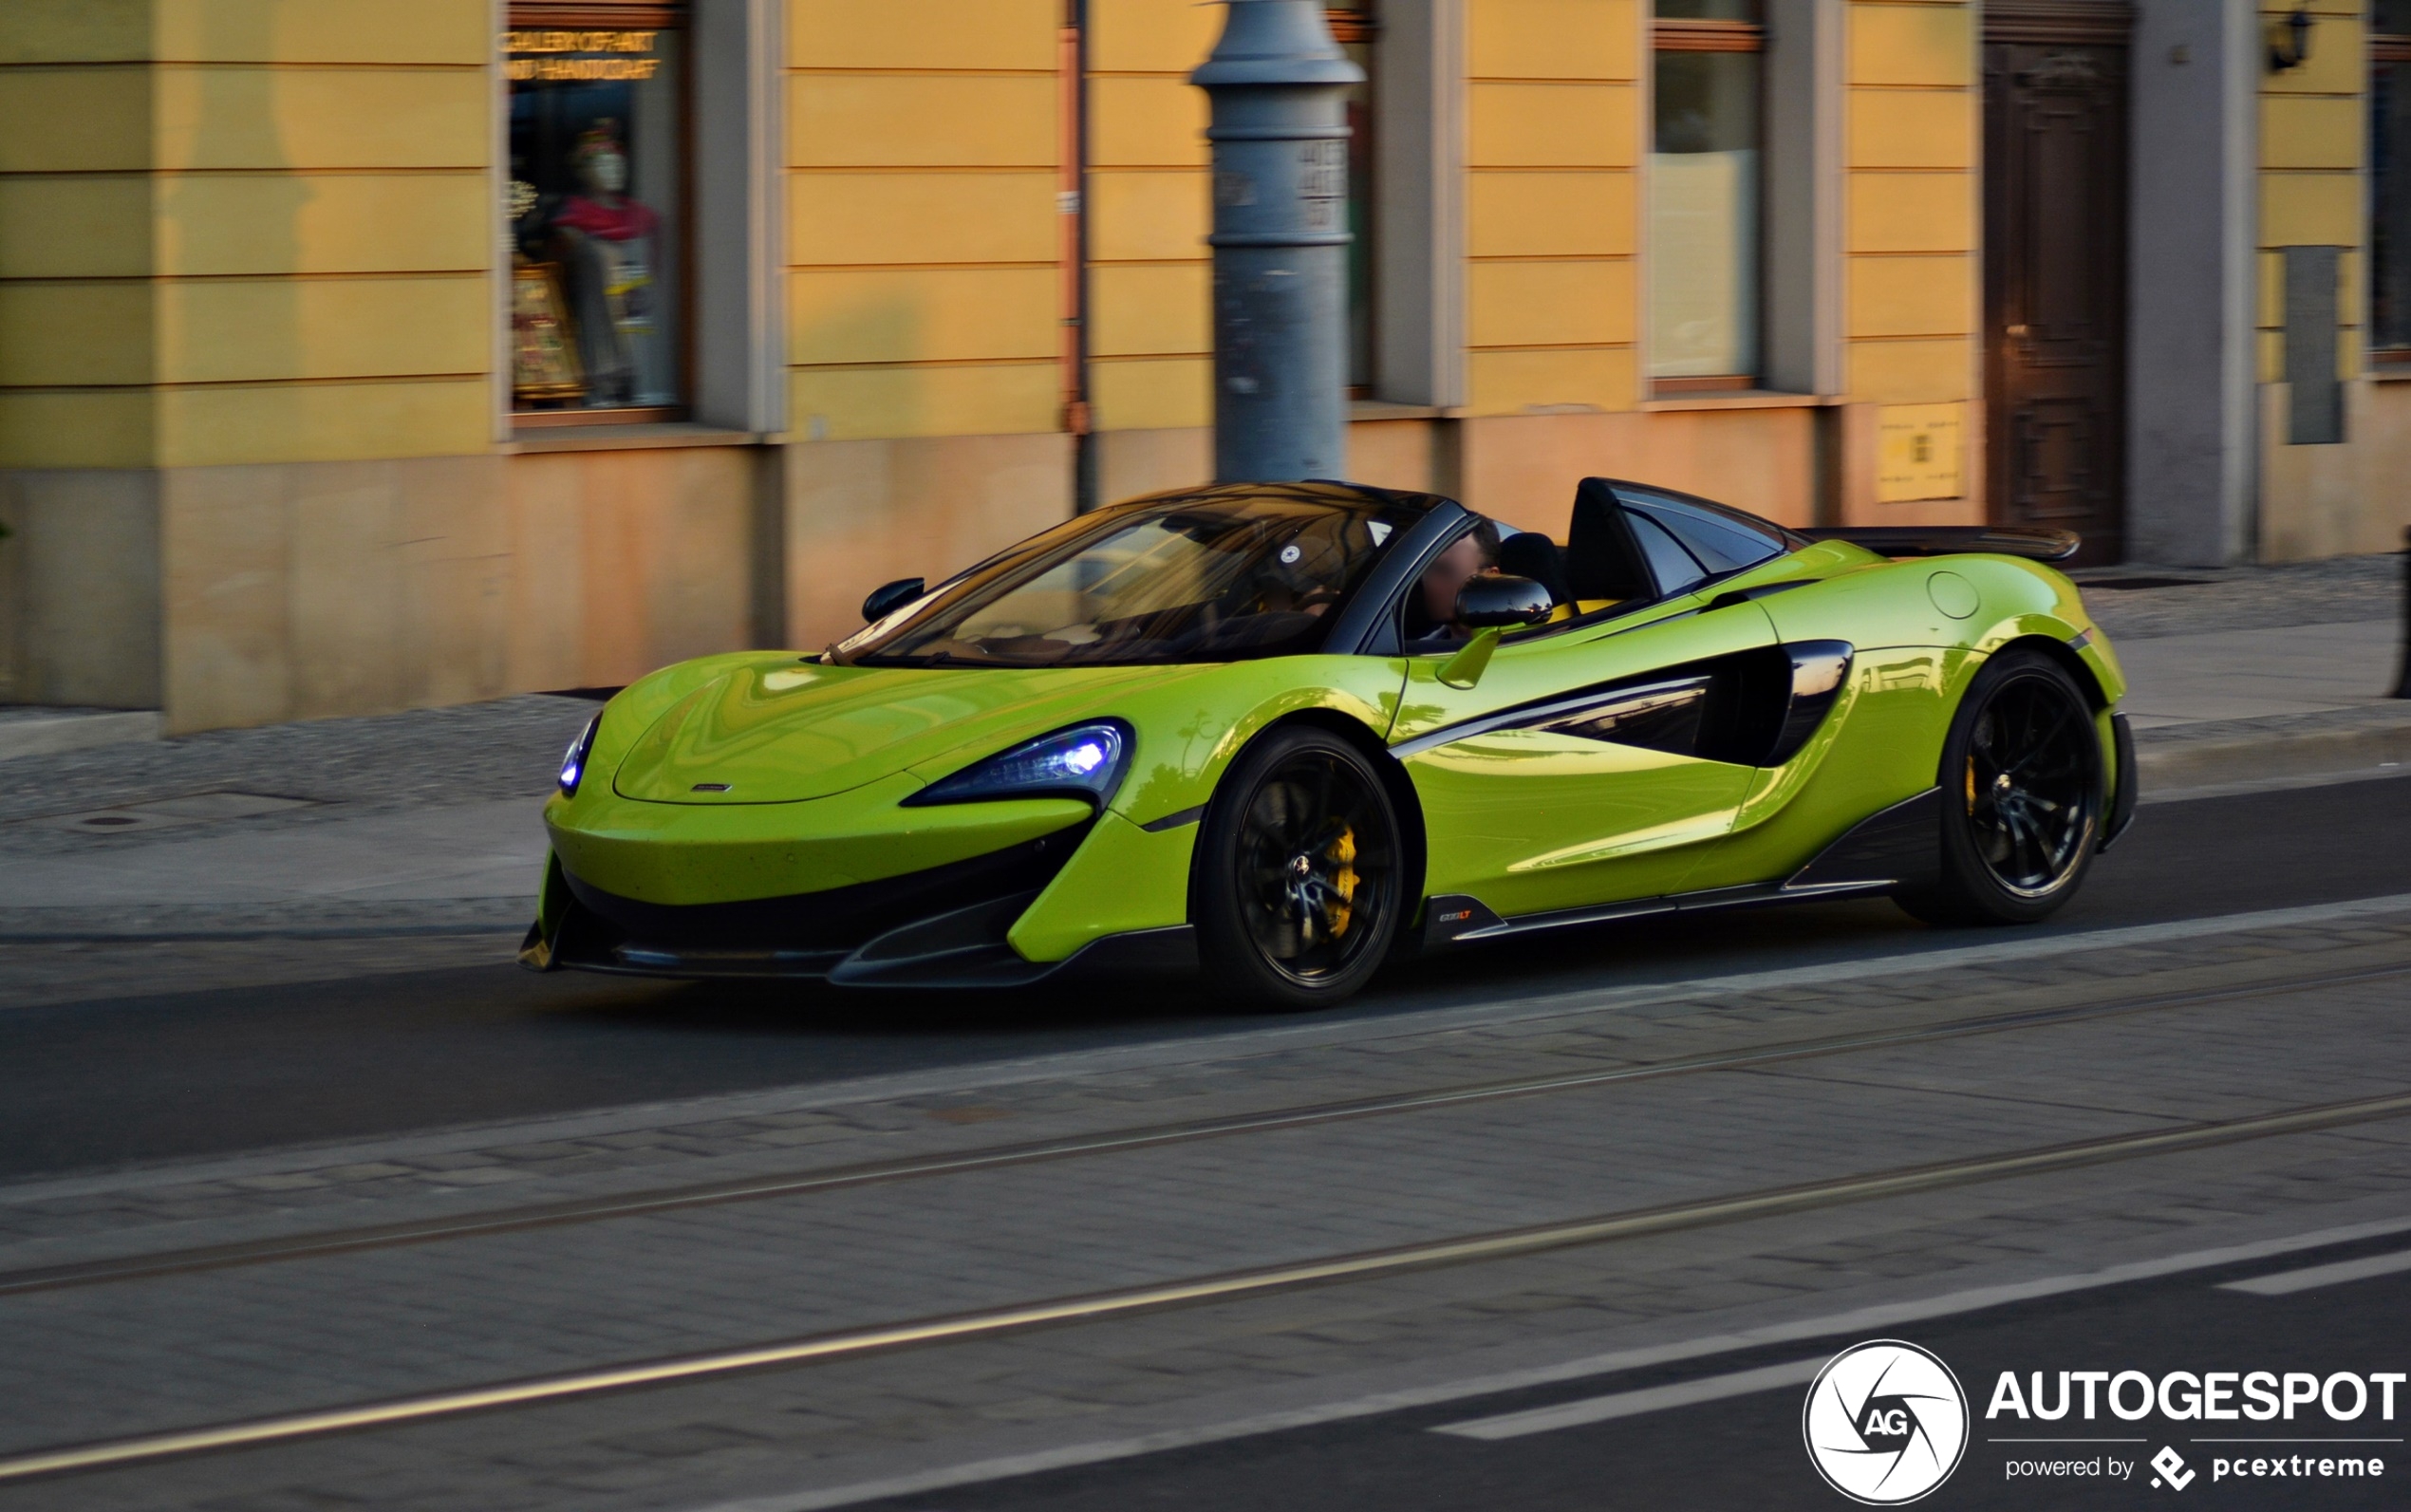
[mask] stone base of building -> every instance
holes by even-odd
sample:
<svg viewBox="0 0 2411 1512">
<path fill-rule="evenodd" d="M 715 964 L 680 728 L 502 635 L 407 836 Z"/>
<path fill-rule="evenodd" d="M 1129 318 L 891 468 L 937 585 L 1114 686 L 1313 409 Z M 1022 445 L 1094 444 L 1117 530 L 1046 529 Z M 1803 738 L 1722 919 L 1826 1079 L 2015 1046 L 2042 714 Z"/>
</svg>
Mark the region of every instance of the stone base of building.
<svg viewBox="0 0 2411 1512">
<path fill-rule="evenodd" d="M 0 702 L 151 710 L 161 706 L 159 476 L 151 471 L 94 470 L 0 472 L 0 522 L 10 533 L 0 541 Z"/>
<path fill-rule="evenodd" d="M 2287 383 L 2262 384 L 2262 483 L 2257 556 L 2262 561 L 2278 562 L 2402 550 L 2405 527 L 2411 527 L 2411 382 L 2364 379 L 2345 383 L 2344 442 L 2316 445 L 2286 444 L 2290 394 Z"/>
<path fill-rule="evenodd" d="M 820 647 L 858 627 L 865 593 L 896 577 L 940 578 L 1067 516 L 1075 454 L 1069 436 L 1043 434 L 763 445 L 682 443 L 404 460 L 136 470 L 21 471 L 1 475 L 0 701 L 163 710 L 169 733 L 396 711 L 546 689 L 620 685 L 668 662 L 744 646 Z M 1373 484 L 1451 495 L 1517 526 L 1562 535 L 1576 480 L 1593 473 L 1635 477 L 1729 501 L 1790 524 L 1859 517 L 1908 524 L 1974 518 L 1971 503 L 1861 507 L 1852 476 L 1872 477 L 1872 433 L 1851 406 L 1361 419 L 1351 429 L 1351 476 Z M 1111 500 L 1208 479 L 1211 433 L 1200 428 L 1105 433 L 1095 439 L 1098 496 Z"/>
<path fill-rule="evenodd" d="M 0 551 L 0 701 L 162 709 L 169 734 L 463 702 L 528 690 L 622 683 L 663 663 L 752 643 L 764 626 L 754 579 L 769 449 L 730 447 L 177 469 L 12 472 L 0 482 L 0 516 L 13 532 Z"/>
</svg>

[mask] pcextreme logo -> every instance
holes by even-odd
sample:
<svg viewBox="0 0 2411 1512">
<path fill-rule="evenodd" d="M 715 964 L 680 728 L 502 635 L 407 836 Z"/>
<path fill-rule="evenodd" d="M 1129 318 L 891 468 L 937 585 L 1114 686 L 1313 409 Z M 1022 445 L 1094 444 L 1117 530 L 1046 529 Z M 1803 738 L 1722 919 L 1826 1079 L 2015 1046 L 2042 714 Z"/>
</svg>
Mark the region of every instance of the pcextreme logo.
<svg viewBox="0 0 2411 1512">
<path fill-rule="evenodd" d="M 1869 1505 L 1898 1505 L 1919 1500 L 1946 1482 L 1962 1459 L 1972 1431 L 1967 1401 L 1955 1375 L 1940 1358 L 1917 1346 L 1894 1339 L 1860 1343 L 1829 1360 L 1812 1382 L 1804 1409 L 1803 1434 L 1811 1461 L 1830 1486 L 1852 1500 Z"/>
</svg>

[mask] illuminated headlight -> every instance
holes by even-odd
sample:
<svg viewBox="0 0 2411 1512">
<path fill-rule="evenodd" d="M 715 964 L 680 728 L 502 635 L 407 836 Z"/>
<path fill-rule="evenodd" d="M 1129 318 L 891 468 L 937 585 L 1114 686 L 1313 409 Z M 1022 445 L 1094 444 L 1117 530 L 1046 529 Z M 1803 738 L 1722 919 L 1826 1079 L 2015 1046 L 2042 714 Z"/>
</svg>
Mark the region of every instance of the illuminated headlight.
<svg viewBox="0 0 2411 1512">
<path fill-rule="evenodd" d="M 566 796 L 573 796 L 585 773 L 599 728 L 600 714 L 590 719 L 580 735 L 571 741 L 564 755 L 558 777 L 559 790 Z"/>
<path fill-rule="evenodd" d="M 1037 796 L 1085 797 L 1101 809 L 1111 799 L 1121 779 L 1131 742 L 1128 729 L 1118 722 L 1095 722 L 1056 732 L 1004 751 L 942 779 L 904 801 L 906 807 Z"/>
</svg>

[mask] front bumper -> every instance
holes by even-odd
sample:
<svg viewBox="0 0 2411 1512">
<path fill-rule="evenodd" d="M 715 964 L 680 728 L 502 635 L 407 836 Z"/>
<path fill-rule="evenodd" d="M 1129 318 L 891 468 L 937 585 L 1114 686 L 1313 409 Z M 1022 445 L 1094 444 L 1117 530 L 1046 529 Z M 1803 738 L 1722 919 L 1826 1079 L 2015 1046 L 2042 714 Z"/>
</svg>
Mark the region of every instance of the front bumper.
<svg viewBox="0 0 2411 1512">
<path fill-rule="evenodd" d="M 1195 969 L 1194 940 L 1175 895 L 1165 897 L 1167 876 L 1150 887 L 1130 873 L 1130 842 L 1143 832 L 1110 814 L 991 852 L 868 883 L 776 897 L 725 903 L 660 904 L 625 897 L 574 873 L 556 853 L 549 863 L 538 917 L 520 949 L 520 963 L 538 971 L 568 969 L 663 978 L 824 980 L 839 985 L 911 987 L 1014 987 L 1063 975 Z M 1186 870 L 1186 848 L 1154 843 L 1145 871 Z M 1061 874 L 1085 846 L 1093 851 L 1093 877 L 1066 879 Z M 1059 959 L 1033 960 L 1025 954 L 1034 925 Z M 1099 884 L 1119 879 L 1119 908 L 1094 897 Z M 1067 930 L 1068 915 L 1088 923 Z"/>
</svg>

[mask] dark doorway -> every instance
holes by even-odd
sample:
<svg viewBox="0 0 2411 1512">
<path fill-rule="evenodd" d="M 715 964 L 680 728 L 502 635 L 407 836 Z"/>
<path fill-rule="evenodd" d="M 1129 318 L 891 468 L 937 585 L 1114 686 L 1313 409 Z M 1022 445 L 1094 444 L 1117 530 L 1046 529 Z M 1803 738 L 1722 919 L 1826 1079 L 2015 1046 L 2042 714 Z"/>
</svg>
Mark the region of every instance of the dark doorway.
<svg viewBox="0 0 2411 1512">
<path fill-rule="evenodd" d="M 1990 513 L 1994 523 L 2065 528 L 2084 535 L 2083 564 L 2116 562 L 2123 557 L 2127 184 L 2127 47 L 2133 10 L 2116 0 L 1992 0 L 1985 7 L 1985 324 Z"/>
</svg>

